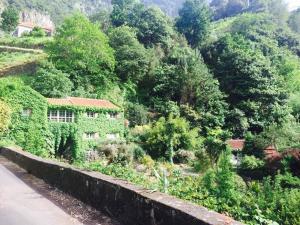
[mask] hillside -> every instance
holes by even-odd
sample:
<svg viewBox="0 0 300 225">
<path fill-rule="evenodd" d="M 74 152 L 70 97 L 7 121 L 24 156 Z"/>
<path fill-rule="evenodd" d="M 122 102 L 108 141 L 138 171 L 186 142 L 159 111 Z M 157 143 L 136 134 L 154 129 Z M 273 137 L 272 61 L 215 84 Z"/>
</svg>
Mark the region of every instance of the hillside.
<svg viewBox="0 0 300 225">
<path fill-rule="evenodd" d="M 39 0 L 35 1 L 31 0 L 30 1 L 24 0 L 0 0 L 0 9 L 6 6 L 9 4 L 13 4 L 18 8 L 22 10 L 28 9 L 32 10 L 33 9 L 39 12 L 46 14 L 50 14 L 52 18 L 56 23 L 60 22 L 65 15 L 75 10 L 78 10 L 87 14 L 91 15 L 97 12 L 101 9 L 111 9 L 111 0 L 71 0 L 67 1 L 57 0 L 50 1 L 44 0 Z M 172 1 L 166 0 L 142 0 L 147 5 L 157 5 L 169 15 L 171 16 L 175 16 L 179 8 L 185 0 L 176 0 Z"/>
</svg>

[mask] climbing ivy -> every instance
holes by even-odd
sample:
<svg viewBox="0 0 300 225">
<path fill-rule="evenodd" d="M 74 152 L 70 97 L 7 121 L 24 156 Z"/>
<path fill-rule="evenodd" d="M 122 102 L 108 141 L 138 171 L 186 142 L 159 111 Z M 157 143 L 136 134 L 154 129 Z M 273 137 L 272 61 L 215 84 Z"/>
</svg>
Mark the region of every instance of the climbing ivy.
<svg viewBox="0 0 300 225">
<path fill-rule="evenodd" d="M 2 78 L 0 84 L 0 99 L 4 101 L 10 108 L 12 112 L 11 119 L 11 123 L 9 128 L 8 137 L 24 149 L 34 154 L 41 156 L 49 156 L 51 152 L 51 141 L 50 143 L 51 134 L 49 131 L 47 120 L 47 104 L 46 99 L 37 92 L 27 86 L 18 78 Z M 24 113 L 26 109 L 28 114 Z"/>
<path fill-rule="evenodd" d="M 124 134 L 124 115 L 122 109 L 104 109 L 84 107 L 72 106 L 61 106 L 49 105 L 49 110 L 66 110 L 74 112 L 75 117 L 75 121 L 72 123 L 49 122 L 51 133 L 54 135 L 53 142 L 55 153 L 64 157 L 72 159 L 84 159 L 86 150 L 92 150 L 100 143 L 106 140 L 106 134 L 119 134 L 121 139 Z M 99 138 L 95 140 L 89 140 L 84 137 L 84 133 L 97 133 L 99 136 Z M 119 115 L 117 119 L 111 119 L 107 117 L 107 113 L 118 113 Z M 97 114 L 97 118 L 90 118 L 85 115 L 87 111 L 93 112 Z"/>
</svg>

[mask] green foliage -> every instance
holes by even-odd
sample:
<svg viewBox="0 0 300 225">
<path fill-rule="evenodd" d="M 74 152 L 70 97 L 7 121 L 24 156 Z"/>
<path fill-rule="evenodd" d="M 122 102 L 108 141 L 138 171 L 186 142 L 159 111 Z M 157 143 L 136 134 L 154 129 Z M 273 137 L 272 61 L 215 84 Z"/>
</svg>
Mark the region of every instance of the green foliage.
<svg viewBox="0 0 300 225">
<path fill-rule="evenodd" d="M 116 72 L 119 77 L 124 83 L 129 81 L 133 83 L 138 83 L 145 75 L 148 69 L 149 60 L 147 56 L 147 52 L 143 45 L 138 42 L 134 29 L 127 26 L 122 26 L 114 29 L 110 31 L 109 36 L 109 42 L 111 47 L 115 50 L 116 66 Z"/>
<path fill-rule="evenodd" d="M 140 42 L 149 47 L 159 43 L 166 43 L 166 42 L 172 33 L 171 23 L 169 19 L 159 8 L 155 7 L 145 7 L 140 3 L 134 0 L 117 0 L 112 2 L 113 6 L 113 10 L 111 14 L 111 18 L 113 25 L 118 26 L 127 25 L 133 27 L 137 29 L 137 36 Z"/>
<path fill-rule="evenodd" d="M 209 8 L 205 1 L 199 0 L 187 0 L 183 5 L 182 9 L 179 10 L 179 17 L 176 22 L 176 26 L 179 32 L 183 34 L 186 38 L 189 44 L 194 48 L 196 48 L 200 46 L 207 36 L 209 31 L 210 25 L 210 18 L 211 16 Z"/>
<path fill-rule="evenodd" d="M 51 146 L 48 140 L 51 136 L 48 128 L 47 121 L 47 103 L 45 99 L 38 93 L 22 83 L 20 80 L 11 78 L 1 78 L 0 85 L 0 96 L 3 101 L 10 107 L 12 112 L 11 119 L 11 123 L 8 135 L 8 137 L 25 150 L 37 155 L 44 156 L 48 156 L 50 153 Z M 23 110 L 29 110 L 29 114 L 23 114 Z"/>
<path fill-rule="evenodd" d="M 253 47 L 253 43 L 238 35 L 229 36 L 228 35 L 210 47 L 205 58 L 207 63 L 209 63 L 214 72 L 215 76 L 220 80 L 221 88 L 228 96 L 227 101 L 233 109 L 237 109 L 245 115 L 248 121 L 251 131 L 256 132 L 261 132 L 265 126 L 267 126 L 273 122 L 281 123 L 289 113 L 286 106 L 287 97 L 287 93 L 282 87 L 281 79 L 278 76 L 278 71 L 273 67 L 269 58 L 265 57 L 259 49 Z"/>
<path fill-rule="evenodd" d="M 114 61 L 113 51 L 109 45 L 106 35 L 101 32 L 96 25 L 92 24 L 86 17 L 80 14 L 75 14 L 72 16 L 67 18 L 61 26 L 57 30 L 53 42 L 49 44 L 47 50 L 50 59 L 54 64 L 56 68 L 70 75 L 70 79 L 74 83 L 75 88 L 82 87 L 86 89 L 91 86 L 95 89 L 95 87 L 104 89 L 115 79 L 115 75 L 113 73 L 115 65 L 115 59 Z"/>
<path fill-rule="evenodd" d="M 13 32 L 16 28 L 18 24 L 19 20 L 19 13 L 14 7 L 10 6 L 9 6 L 2 12 L 1 16 L 2 20 L 1 25 L 1 29 L 6 32 L 9 33 Z"/>
<path fill-rule="evenodd" d="M 184 119 L 179 117 L 175 117 L 171 114 L 167 119 L 163 117 L 159 119 L 156 123 L 152 124 L 151 128 L 147 132 L 145 135 L 146 144 L 145 142 L 145 148 L 150 155 L 155 158 L 163 157 L 171 162 L 173 162 L 174 153 L 181 149 L 188 150 L 193 150 L 197 147 L 198 141 L 198 129 L 190 129 L 189 123 Z"/>
<path fill-rule="evenodd" d="M 55 97 L 62 97 L 71 96 L 71 93 L 73 85 L 71 81 L 69 80 L 68 75 L 59 70 L 56 69 L 53 65 L 49 64 L 42 67 L 38 70 L 34 78 L 31 86 L 37 91 L 43 95 L 43 96 L 52 98 Z"/>
<path fill-rule="evenodd" d="M 46 32 L 40 27 L 34 27 L 33 29 L 29 34 L 29 36 L 41 38 L 41 37 L 45 37 L 46 36 Z"/>
<path fill-rule="evenodd" d="M 73 107 L 49 106 L 49 110 L 56 109 L 65 109 L 74 112 L 75 118 L 75 122 L 71 123 L 49 122 L 50 129 L 54 136 L 52 145 L 54 146 L 56 156 L 64 157 L 72 161 L 75 160 L 85 160 L 86 156 L 86 151 L 95 150 L 98 145 L 106 140 L 108 134 L 114 134 L 119 135 L 119 139 L 123 140 L 122 139 L 124 135 L 124 118 L 123 114 L 121 110 L 112 110 L 95 108 L 77 107 Z M 85 133 L 97 133 L 99 137 L 95 140 L 90 140 L 85 138 Z M 107 114 L 112 112 L 117 113 L 119 118 L 113 119 L 108 118 Z M 96 118 L 91 118 L 87 117 L 86 112 L 89 111 L 94 112 L 97 114 Z"/>
<path fill-rule="evenodd" d="M 156 44 L 162 43 L 166 43 L 172 33 L 172 28 L 171 23 L 169 19 L 159 8 L 155 7 L 150 7 L 142 11 L 140 15 L 138 15 L 139 19 L 135 22 L 134 27 L 136 27 L 138 30 L 137 36 L 141 43 L 142 43 L 146 46 L 152 46 Z"/>
<path fill-rule="evenodd" d="M 0 38 L 0 45 L 16 47 L 24 48 L 39 49 L 43 48 L 49 43 L 53 40 L 52 39 L 51 37 L 38 37 L 40 38 L 32 37 L 20 37 L 22 38 L 6 36 Z"/>
<path fill-rule="evenodd" d="M 226 143 L 225 141 L 229 138 L 229 134 L 228 133 L 223 131 L 221 128 L 216 128 L 218 129 L 211 130 L 208 132 L 207 137 L 204 141 L 204 147 L 207 154 L 210 159 L 211 166 L 213 166 L 214 167 L 217 163 L 221 155 L 226 151 L 227 147 Z"/>
<path fill-rule="evenodd" d="M 126 109 L 125 114 L 130 123 L 130 127 L 134 127 L 138 125 L 144 125 L 148 123 L 149 122 L 149 118 L 147 108 L 144 106 L 140 104 L 129 103 L 126 105 Z"/>
<path fill-rule="evenodd" d="M 9 107 L 6 103 L 1 100 L 0 101 L 0 134 L 1 134 L 6 131 L 8 127 L 10 122 L 11 112 L 10 108 Z"/>
<path fill-rule="evenodd" d="M 264 161 L 261 160 L 252 155 L 253 156 L 244 156 L 242 159 L 240 167 L 242 169 L 248 170 L 252 170 L 260 168 L 263 166 L 264 166 Z"/>
</svg>

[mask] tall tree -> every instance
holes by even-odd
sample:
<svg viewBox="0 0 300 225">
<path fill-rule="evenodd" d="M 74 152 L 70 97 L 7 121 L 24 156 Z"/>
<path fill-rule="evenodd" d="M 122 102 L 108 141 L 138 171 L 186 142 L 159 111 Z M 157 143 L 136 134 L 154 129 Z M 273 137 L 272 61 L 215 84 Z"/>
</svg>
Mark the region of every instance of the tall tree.
<svg viewBox="0 0 300 225">
<path fill-rule="evenodd" d="M 2 20 L 1 27 L 2 30 L 9 33 L 14 31 L 16 28 L 18 24 L 19 20 L 19 13 L 14 7 L 10 6 L 9 6 L 2 12 L 1 16 Z"/>
<path fill-rule="evenodd" d="M 113 29 L 109 34 L 110 46 L 112 46 L 115 51 L 116 63 L 116 72 L 120 79 L 125 82 L 129 81 L 136 84 L 141 80 L 147 71 L 148 65 L 149 63 L 148 54 L 146 50 L 143 45 L 138 42 L 135 30 L 133 28 L 126 26 L 122 26 Z"/>
<path fill-rule="evenodd" d="M 204 58 L 211 67 L 219 81 L 221 85 L 221 89 L 228 95 L 227 100 L 232 110 L 238 109 L 246 117 L 250 127 L 249 129 L 254 132 L 260 132 L 264 127 L 273 122 L 281 122 L 288 113 L 286 103 L 288 97 L 287 92 L 283 90 L 283 86 L 279 77 L 275 66 L 273 66 L 269 58 L 263 55 L 259 48 L 255 48 L 252 42 L 239 35 L 226 36 L 210 47 Z"/>
<path fill-rule="evenodd" d="M 136 21 L 137 20 L 136 15 L 144 8 L 143 4 L 140 4 L 138 0 L 112 0 L 113 10 L 111 14 L 111 20 L 113 25 L 115 26 L 130 25 L 132 26 Z"/>
<path fill-rule="evenodd" d="M 179 17 L 176 22 L 176 26 L 179 32 L 183 34 L 187 39 L 189 44 L 194 48 L 198 48 L 207 36 L 209 30 L 211 14 L 208 6 L 205 1 L 201 0 L 187 0 L 183 5 L 183 6 L 179 11 Z"/>
<path fill-rule="evenodd" d="M 159 43 L 166 44 L 173 31 L 170 19 L 157 7 L 150 7 L 146 9 L 140 14 L 140 17 L 134 25 L 133 23 L 133 27 L 136 27 L 138 30 L 138 37 L 139 41 L 143 43 L 145 46 L 150 47 Z"/>
<path fill-rule="evenodd" d="M 107 36 L 98 29 L 97 25 L 92 24 L 86 17 L 77 13 L 67 18 L 62 25 L 58 28 L 53 42 L 48 46 L 47 51 L 56 68 L 66 73 L 68 73 L 76 88 L 81 87 L 87 88 L 92 88 L 93 90 L 108 87 L 110 82 L 115 79 L 114 71 L 115 61 L 112 48 L 109 45 Z"/>
</svg>

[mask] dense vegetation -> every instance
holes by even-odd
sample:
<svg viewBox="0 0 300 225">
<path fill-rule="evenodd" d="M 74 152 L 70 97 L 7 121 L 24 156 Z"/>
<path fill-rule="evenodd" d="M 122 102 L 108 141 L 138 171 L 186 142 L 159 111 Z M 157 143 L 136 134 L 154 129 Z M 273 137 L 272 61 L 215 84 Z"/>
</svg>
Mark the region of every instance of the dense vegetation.
<svg viewBox="0 0 300 225">
<path fill-rule="evenodd" d="M 0 98 L 6 102 L 10 108 L 18 107 L 17 99 L 8 95 L 6 88 L 12 87 L 18 97 L 24 89 L 36 94 L 31 87 L 46 97 L 78 96 L 96 98 L 104 98 L 124 107 L 126 119 L 130 122 L 123 140 L 115 142 L 100 142 L 93 152 L 80 158 L 76 157 L 76 165 L 125 179 L 154 190 L 159 190 L 229 215 L 248 224 L 283 224 L 292 225 L 300 223 L 300 168 L 299 164 L 300 132 L 299 120 L 300 110 L 300 40 L 298 25 L 298 11 L 289 13 L 282 1 L 276 0 L 229 1 L 225 0 L 212 1 L 210 5 L 200 0 L 187 0 L 179 11 L 179 15 L 175 20 L 169 17 L 156 7 L 148 7 L 134 0 L 114 0 L 112 13 L 99 12 L 91 21 L 82 14 L 76 13 L 66 18 L 46 47 L 47 60 L 41 64 L 34 77 L 26 82 L 30 87 L 20 83 L 0 87 Z M 34 147 L 37 133 L 47 140 L 46 134 L 39 133 L 40 126 L 28 131 L 25 144 L 24 134 L 12 137 L 14 126 L 4 135 L 31 152 L 42 144 L 40 140 Z M 245 148 L 239 154 L 240 164 L 233 166 L 230 160 L 232 155 L 226 141 L 231 138 L 245 139 Z M 268 147 L 274 147 L 276 158 L 263 151 Z M 63 130 L 57 127 L 56 138 L 62 138 Z M 48 156 L 55 156 L 54 152 L 48 152 Z M 77 148 L 75 155 L 82 150 Z"/>
</svg>

